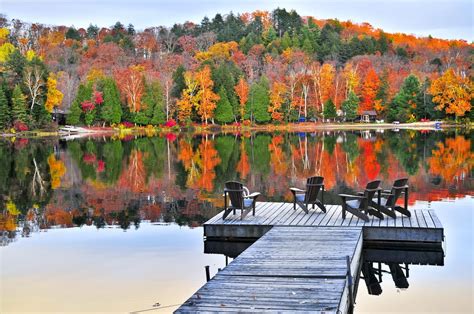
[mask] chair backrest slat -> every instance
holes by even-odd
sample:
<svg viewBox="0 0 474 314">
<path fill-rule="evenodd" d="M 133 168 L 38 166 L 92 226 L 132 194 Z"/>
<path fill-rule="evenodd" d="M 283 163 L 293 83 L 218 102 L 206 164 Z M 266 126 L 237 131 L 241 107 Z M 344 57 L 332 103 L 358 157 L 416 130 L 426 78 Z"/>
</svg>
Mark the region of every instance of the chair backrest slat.
<svg viewBox="0 0 474 314">
<path fill-rule="evenodd" d="M 244 193 L 243 184 L 239 182 L 235 181 L 229 181 L 225 183 L 225 188 L 227 189 L 231 205 L 236 208 L 241 209 L 243 208 L 243 202 L 244 200 L 243 195 Z"/>
<path fill-rule="evenodd" d="M 314 176 L 307 179 L 306 188 L 305 199 L 305 203 L 313 203 L 316 201 L 317 197 L 318 194 L 324 181 L 324 178 L 320 176 Z"/>
<path fill-rule="evenodd" d="M 368 182 L 366 186 L 366 188 L 364 192 L 364 197 L 366 198 L 362 199 L 362 200 L 359 207 L 361 209 L 365 208 L 368 204 L 368 200 L 372 200 L 374 198 L 376 191 L 379 187 L 381 182 L 380 180 L 373 180 L 375 181 Z"/>
<path fill-rule="evenodd" d="M 408 178 L 403 178 L 395 180 L 393 186 L 391 190 L 391 195 L 388 197 L 387 202 L 387 206 L 394 206 L 403 191 L 402 187 L 406 186 L 408 182 Z"/>
</svg>

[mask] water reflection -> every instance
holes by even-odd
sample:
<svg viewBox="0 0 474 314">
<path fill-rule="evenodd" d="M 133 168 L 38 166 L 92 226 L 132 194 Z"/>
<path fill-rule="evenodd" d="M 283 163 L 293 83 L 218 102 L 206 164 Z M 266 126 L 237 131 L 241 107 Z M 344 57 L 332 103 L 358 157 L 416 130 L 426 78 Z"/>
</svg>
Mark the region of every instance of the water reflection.
<svg viewBox="0 0 474 314">
<path fill-rule="evenodd" d="M 54 227 L 93 226 L 100 228 L 117 225 L 124 230 L 139 228 L 141 221 L 160 222 L 174 222 L 180 225 L 198 226 L 218 212 L 223 205 L 222 188 L 225 181 L 238 180 L 245 182 L 250 189 L 262 192 L 265 200 L 290 201 L 289 185 L 302 185 L 309 175 L 323 175 L 329 192 L 326 200 L 332 203 L 337 201 L 336 193 L 357 190 L 371 180 L 381 178 L 387 186 L 397 178 L 408 175 L 411 189 L 409 203 L 413 204 L 417 200 L 429 201 L 473 195 L 473 173 L 474 159 L 472 133 L 407 131 L 378 133 L 371 131 L 357 132 L 277 133 L 250 133 L 227 135 L 204 134 L 155 137 L 95 138 L 70 141 L 21 139 L 0 141 L 0 218 L 1 244 L 5 245 L 20 237 L 29 237 L 32 233 Z"/>
<path fill-rule="evenodd" d="M 384 276 L 390 278 L 393 282 L 395 287 L 401 289 L 409 289 L 410 265 L 429 265 L 444 266 L 444 251 L 440 248 L 401 248 L 385 247 L 383 248 L 364 248 L 362 255 L 362 261 L 360 278 L 365 284 L 369 295 L 380 295 L 383 291 L 381 284 L 383 280 Z"/>
</svg>

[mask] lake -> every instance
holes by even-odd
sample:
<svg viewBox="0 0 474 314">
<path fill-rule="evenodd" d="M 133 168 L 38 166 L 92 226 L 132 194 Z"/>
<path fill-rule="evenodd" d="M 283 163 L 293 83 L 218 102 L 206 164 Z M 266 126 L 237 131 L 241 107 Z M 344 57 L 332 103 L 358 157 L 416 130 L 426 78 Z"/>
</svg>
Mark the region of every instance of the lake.
<svg viewBox="0 0 474 314">
<path fill-rule="evenodd" d="M 0 312 L 139 312 L 160 304 L 154 312 L 171 312 L 205 283 L 204 266 L 209 265 L 213 276 L 226 263 L 223 255 L 203 254 L 203 223 L 223 209 L 223 182 L 235 179 L 244 182 L 251 191 L 259 191 L 264 195 L 260 200 L 291 201 L 290 186 L 303 187 L 307 177 L 318 174 L 325 177 L 327 203 L 339 203 L 338 193 L 352 193 L 378 177 L 387 189 L 396 178 L 408 176 L 410 185 L 409 208 L 434 208 L 445 228 L 444 265 L 409 265 L 408 287 L 396 287 L 385 264 L 379 295 L 370 294 L 365 284 L 360 281 L 356 302 L 356 312 L 472 312 L 473 279 L 474 133 L 458 130 L 433 131 L 393 130 L 377 131 L 373 130 L 302 133 L 176 134 L 171 133 L 153 137 L 123 136 L 86 138 L 68 141 L 56 139 L 0 139 L 0 285 L 1 293 Z"/>
</svg>

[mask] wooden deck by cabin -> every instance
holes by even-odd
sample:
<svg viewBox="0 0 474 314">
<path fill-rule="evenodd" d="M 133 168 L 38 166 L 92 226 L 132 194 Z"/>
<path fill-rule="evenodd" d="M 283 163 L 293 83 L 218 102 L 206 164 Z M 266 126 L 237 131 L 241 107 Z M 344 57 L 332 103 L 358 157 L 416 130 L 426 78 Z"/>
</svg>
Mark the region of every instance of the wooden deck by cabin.
<svg viewBox="0 0 474 314">
<path fill-rule="evenodd" d="M 427 244 L 441 247 L 444 237 L 443 228 L 434 211 L 428 210 L 411 210 L 412 216 L 380 219 L 372 217 L 368 223 L 349 214 L 345 220 L 342 219 L 342 207 L 337 205 L 328 205 L 326 214 L 317 208 L 311 209 L 307 215 L 300 209 L 293 210 L 293 204 L 285 203 L 257 202 L 255 217 L 250 215 L 241 220 L 239 215 L 229 216 L 223 221 L 221 213 L 212 218 L 204 224 L 204 234 L 207 242 L 227 240 L 258 239 L 225 268 L 217 273 L 214 277 L 185 302 L 176 312 L 180 313 L 193 312 L 263 312 L 261 311 L 347 313 L 354 295 L 348 278 L 357 278 L 361 266 L 362 246 L 365 241 L 379 243 L 392 242 L 412 244 Z M 422 256 L 425 264 L 430 262 L 432 256 Z M 377 251 L 372 249 L 369 256 L 376 255 Z M 397 260 L 397 256 L 391 256 L 390 259 Z M 413 252 L 405 252 L 411 256 Z M 349 267 L 347 260 L 349 255 Z"/>
</svg>

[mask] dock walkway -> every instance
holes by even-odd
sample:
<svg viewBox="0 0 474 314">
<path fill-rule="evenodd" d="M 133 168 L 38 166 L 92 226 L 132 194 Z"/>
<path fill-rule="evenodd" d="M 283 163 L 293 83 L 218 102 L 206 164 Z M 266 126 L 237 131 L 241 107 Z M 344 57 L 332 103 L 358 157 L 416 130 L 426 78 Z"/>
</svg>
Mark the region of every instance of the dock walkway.
<svg viewBox="0 0 474 314">
<path fill-rule="evenodd" d="M 350 257 L 350 273 L 352 277 L 357 276 L 362 247 L 362 227 L 317 228 L 295 227 L 275 227 L 241 254 L 198 291 L 178 309 L 176 313 L 195 312 L 258 311 L 307 311 L 346 312 L 349 298 L 348 273 L 347 257 Z"/>
</svg>

